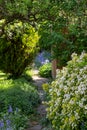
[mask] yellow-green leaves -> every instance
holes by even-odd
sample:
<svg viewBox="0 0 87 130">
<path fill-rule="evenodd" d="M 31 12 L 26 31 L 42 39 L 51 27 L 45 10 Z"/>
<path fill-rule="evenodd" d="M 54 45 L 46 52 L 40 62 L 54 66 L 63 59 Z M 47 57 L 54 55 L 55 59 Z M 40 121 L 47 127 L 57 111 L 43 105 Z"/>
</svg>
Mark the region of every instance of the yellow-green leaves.
<svg viewBox="0 0 87 130">
<path fill-rule="evenodd" d="M 51 119 L 53 126 L 55 130 L 86 130 L 87 128 L 87 91 L 87 53 L 85 53 L 83 52 L 79 57 L 75 52 L 72 56 L 72 60 L 70 61 L 66 67 L 61 70 L 58 70 L 57 76 L 56 80 L 52 82 L 51 86 L 47 87 L 48 88 L 47 91 L 48 92 L 50 97 L 50 101 L 47 102 L 48 107 L 47 110 L 47 115 L 49 119 Z M 83 129 L 81 128 L 82 126 L 83 128 Z M 84 124 L 83 126 L 81 125 Z M 45 85 L 44 87 L 46 87 Z"/>
<path fill-rule="evenodd" d="M 26 66 L 30 64 L 32 62 L 34 55 L 36 51 L 36 46 L 39 39 L 38 32 L 36 32 L 35 28 L 34 28 L 30 25 L 28 23 L 24 23 L 20 21 L 17 20 L 13 22 L 8 24 L 3 28 L 4 30 L 4 35 L 3 33 L 0 39 L 1 42 L 0 43 L 1 48 L 0 51 L 0 63 L 1 61 L 0 69 L 3 70 L 8 73 L 8 72 L 15 76 L 17 76 L 21 75 Z"/>
</svg>

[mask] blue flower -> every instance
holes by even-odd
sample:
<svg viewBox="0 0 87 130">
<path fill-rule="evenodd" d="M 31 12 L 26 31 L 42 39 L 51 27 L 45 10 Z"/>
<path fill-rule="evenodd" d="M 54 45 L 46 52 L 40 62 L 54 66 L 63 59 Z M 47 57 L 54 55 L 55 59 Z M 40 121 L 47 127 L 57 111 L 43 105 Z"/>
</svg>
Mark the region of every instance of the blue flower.
<svg viewBox="0 0 87 130">
<path fill-rule="evenodd" d="M 2 121 L 0 121 L 0 128 L 3 128 L 4 126 L 4 122 Z"/>
<path fill-rule="evenodd" d="M 10 120 L 6 120 L 7 127 L 8 126 L 10 126 L 11 122 Z"/>
<path fill-rule="evenodd" d="M 10 104 L 8 111 L 10 113 L 12 113 L 13 109 L 12 111 L 12 108 Z"/>
<path fill-rule="evenodd" d="M 42 65 L 51 61 L 51 54 L 49 52 L 45 51 L 44 51 L 40 53 L 36 56 L 35 61 L 35 66 L 38 67 L 42 66 Z"/>
</svg>

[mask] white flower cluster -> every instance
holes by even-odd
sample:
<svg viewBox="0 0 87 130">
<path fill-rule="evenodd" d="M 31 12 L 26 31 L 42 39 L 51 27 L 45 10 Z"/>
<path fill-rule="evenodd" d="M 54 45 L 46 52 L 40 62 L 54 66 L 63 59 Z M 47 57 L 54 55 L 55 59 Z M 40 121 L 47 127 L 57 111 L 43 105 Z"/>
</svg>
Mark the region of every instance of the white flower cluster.
<svg viewBox="0 0 87 130">
<path fill-rule="evenodd" d="M 48 119 L 49 117 L 52 121 L 53 126 L 55 129 L 56 130 L 81 130 L 82 124 L 83 122 L 84 126 L 83 127 L 87 129 L 87 53 L 85 53 L 83 52 L 80 56 L 76 56 L 78 55 L 74 53 L 72 56 L 72 60 L 68 62 L 68 65 L 64 68 L 62 70 L 58 70 L 58 73 L 55 81 L 54 82 L 53 81 L 49 90 L 49 94 L 51 99 L 50 100 L 47 104 L 48 104 L 47 112 L 48 114 Z"/>
</svg>

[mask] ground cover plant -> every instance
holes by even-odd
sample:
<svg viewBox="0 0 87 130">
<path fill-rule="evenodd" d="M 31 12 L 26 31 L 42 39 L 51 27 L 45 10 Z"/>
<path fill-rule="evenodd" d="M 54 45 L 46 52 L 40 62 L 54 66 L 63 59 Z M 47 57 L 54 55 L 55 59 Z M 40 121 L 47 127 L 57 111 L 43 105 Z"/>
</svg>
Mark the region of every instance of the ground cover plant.
<svg viewBox="0 0 87 130">
<path fill-rule="evenodd" d="M 36 108 L 39 102 L 39 97 L 36 87 L 32 85 L 33 84 L 26 80 L 27 79 L 23 76 L 19 77 L 21 78 L 13 79 L 8 79 L 8 77 L 5 73 L 1 72 L 0 75 L 0 127 L 2 130 L 6 130 L 6 128 L 12 129 L 11 128 L 13 129 L 11 130 L 22 130 L 22 129 L 24 130 L 24 127 L 26 127 L 26 124 L 28 120 L 29 117 L 30 119 L 30 115 L 34 113 L 35 111 L 35 106 Z"/>
<path fill-rule="evenodd" d="M 0 130 L 23 130 L 27 127 L 28 117 L 26 116 L 22 113 L 21 112 L 17 107 L 13 112 L 13 110 L 11 106 L 9 106 L 7 111 L 5 112 L 1 112 L 0 115 Z"/>
<path fill-rule="evenodd" d="M 85 53 L 83 52 L 79 57 L 75 52 L 72 56 L 72 60 L 68 62 L 68 65 L 61 70 L 58 70 L 58 72 L 57 77 L 55 81 L 53 81 L 51 85 L 47 87 L 46 85 L 45 87 L 45 91 L 47 88 L 47 91 L 50 97 L 50 99 L 47 103 L 48 106 L 47 111 L 48 115 L 47 113 L 48 118 L 52 121 L 52 124 L 55 130 L 87 130 L 87 53 Z"/>
<path fill-rule="evenodd" d="M 27 114 L 33 112 L 33 108 L 38 104 L 39 98 L 37 90 L 23 78 L 19 78 L 21 79 L 14 80 L 10 79 L 10 80 L 1 81 L 0 84 L 0 107 L 1 105 L 0 110 L 1 112 L 3 109 L 7 109 L 8 105 L 14 106 L 12 107 L 15 108 L 17 107 L 20 108 L 23 112 Z"/>
</svg>

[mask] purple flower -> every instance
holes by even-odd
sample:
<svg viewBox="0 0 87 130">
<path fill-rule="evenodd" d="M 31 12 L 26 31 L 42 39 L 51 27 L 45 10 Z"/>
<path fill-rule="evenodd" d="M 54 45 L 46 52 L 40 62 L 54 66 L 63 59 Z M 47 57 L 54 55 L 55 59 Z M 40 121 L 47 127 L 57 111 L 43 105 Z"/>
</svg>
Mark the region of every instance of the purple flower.
<svg viewBox="0 0 87 130">
<path fill-rule="evenodd" d="M 3 128 L 4 126 L 4 122 L 2 121 L 0 121 L 0 128 Z"/>
<path fill-rule="evenodd" d="M 13 109 L 12 111 L 12 108 L 10 104 L 8 111 L 10 113 L 12 113 Z"/>
<path fill-rule="evenodd" d="M 35 59 L 35 66 L 38 67 L 42 66 L 42 65 L 51 61 L 51 54 L 50 53 L 46 51 L 43 51 L 37 55 Z"/>
<path fill-rule="evenodd" d="M 6 120 L 7 127 L 8 126 L 10 126 L 11 122 L 10 120 Z"/>
<path fill-rule="evenodd" d="M 44 57 L 42 52 L 40 55 L 39 53 L 38 59 L 40 62 L 44 62 Z"/>
</svg>

